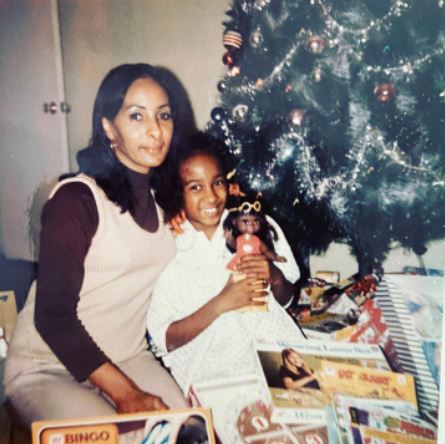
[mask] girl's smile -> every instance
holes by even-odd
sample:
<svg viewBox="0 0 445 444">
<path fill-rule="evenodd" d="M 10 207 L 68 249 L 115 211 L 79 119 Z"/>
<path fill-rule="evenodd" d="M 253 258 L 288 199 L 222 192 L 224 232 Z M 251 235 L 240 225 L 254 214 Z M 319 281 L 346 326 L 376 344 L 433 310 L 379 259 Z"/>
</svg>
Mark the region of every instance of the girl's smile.
<svg viewBox="0 0 445 444">
<path fill-rule="evenodd" d="M 214 157 L 207 154 L 197 154 L 183 163 L 180 168 L 180 175 L 183 186 L 183 192 L 184 208 L 187 218 L 196 230 L 205 232 L 206 237 L 210 239 L 218 226 L 225 207 L 227 196 L 226 182 L 220 166 L 218 162 Z"/>
</svg>

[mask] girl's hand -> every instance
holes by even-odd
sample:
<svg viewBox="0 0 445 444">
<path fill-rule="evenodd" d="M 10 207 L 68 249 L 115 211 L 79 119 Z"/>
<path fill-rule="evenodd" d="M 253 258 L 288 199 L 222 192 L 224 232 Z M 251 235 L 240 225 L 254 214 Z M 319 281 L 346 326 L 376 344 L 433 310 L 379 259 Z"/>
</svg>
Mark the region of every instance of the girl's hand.
<svg viewBox="0 0 445 444">
<path fill-rule="evenodd" d="M 221 292 L 216 296 L 215 301 L 221 314 L 230 311 L 239 309 L 248 306 L 261 306 L 268 302 L 266 302 L 268 292 L 265 289 L 265 285 L 263 281 L 256 278 L 247 276 L 239 280 L 233 275 L 232 275 Z"/>
<path fill-rule="evenodd" d="M 249 277 L 251 277 L 257 280 L 266 280 L 270 285 L 271 281 L 271 268 L 270 263 L 264 255 L 246 255 L 241 258 L 239 263 L 236 266 L 236 271 L 246 274 Z"/>
</svg>

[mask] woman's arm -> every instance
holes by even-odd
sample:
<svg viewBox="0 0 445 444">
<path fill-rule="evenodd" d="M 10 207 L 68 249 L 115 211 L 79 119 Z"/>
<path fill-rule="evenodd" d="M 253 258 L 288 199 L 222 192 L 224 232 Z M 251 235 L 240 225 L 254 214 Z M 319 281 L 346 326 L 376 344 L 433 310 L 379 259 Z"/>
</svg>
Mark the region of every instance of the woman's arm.
<svg viewBox="0 0 445 444">
<path fill-rule="evenodd" d="M 231 276 L 222 291 L 207 303 L 190 315 L 169 325 L 166 332 L 166 347 L 169 352 L 188 343 L 203 331 L 222 314 L 234 310 L 250 305 L 262 305 L 263 303 L 252 300 L 267 295 L 262 283 L 256 278 L 248 277 L 242 280 L 235 282 L 232 275 Z"/>
<path fill-rule="evenodd" d="M 290 389 L 293 390 L 298 389 L 303 387 L 311 381 L 316 379 L 314 375 L 312 374 L 299 379 L 295 380 L 288 376 L 283 377 L 283 383 L 286 389 Z"/>
<path fill-rule="evenodd" d="M 146 393 L 139 389 L 133 381 L 129 378 L 118 368 L 109 361 L 95 370 L 89 377 L 89 381 L 112 399 L 116 407 L 117 413 L 129 413 L 162 410 L 168 409 L 168 406 L 164 403 L 160 397 Z"/>
<path fill-rule="evenodd" d="M 74 377 L 80 382 L 84 380 L 96 369 L 108 361 L 108 357 L 100 350 L 77 317 L 77 306 L 84 275 L 84 261 L 98 225 L 98 218 L 96 206 L 92 193 L 86 185 L 81 183 L 72 183 L 62 186 L 46 204 L 43 211 L 35 313 L 35 325 L 40 334 L 56 356 Z"/>
</svg>

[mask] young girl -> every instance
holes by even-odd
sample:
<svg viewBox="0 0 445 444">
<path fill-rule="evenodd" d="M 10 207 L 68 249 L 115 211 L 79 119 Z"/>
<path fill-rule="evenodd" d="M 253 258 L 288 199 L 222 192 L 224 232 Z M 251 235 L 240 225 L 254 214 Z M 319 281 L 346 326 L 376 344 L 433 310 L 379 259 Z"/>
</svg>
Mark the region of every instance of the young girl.
<svg viewBox="0 0 445 444">
<path fill-rule="evenodd" d="M 148 330 L 156 349 L 185 393 L 191 383 L 223 377 L 245 374 L 255 371 L 255 354 L 252 342 L 253 338 L 283 338 L 291 340 L 301 339 L 302 335 L 299 329 L 281 306 L 291 303 L 293 286 L 300 274 L 289 247 L 282 232 L 272 219 L 268 218 L 280 237 L 274 246 L 277 253 L 287 258 L 287 262 L 276 265 L 266 259 L 264 255 L 249 255 L 242 258 L 237 266 L 237 271 L 246 275 L 245 279 L 235 282 L 226 267 L 233 254 L 227 249 L 222 221 L 227 215 L 225 208 L 227 193 L 224 165 L 214 140 L 203 134 L 197 134 L 186 141 L 178 152 L 176 166 L 171 182 L 175 189 L 166 189 L 156 197 L 170 218 L 183 208 L 187 219 L 183 226 L 183 234 L 176 236 L 177 256 L 162 273 L 155 288 L 148 312 Z M 256 299 L 262 296 L 268 296 L 268 312 L 238 312 L 238 308 L 263 304 Z"/>
</svg>

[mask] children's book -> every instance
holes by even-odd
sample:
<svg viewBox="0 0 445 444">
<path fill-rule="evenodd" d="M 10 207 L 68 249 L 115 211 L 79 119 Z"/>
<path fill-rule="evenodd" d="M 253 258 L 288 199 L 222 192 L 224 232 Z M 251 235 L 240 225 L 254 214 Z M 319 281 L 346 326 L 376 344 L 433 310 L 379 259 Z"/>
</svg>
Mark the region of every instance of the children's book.
<svg viewBox="0 0 445 444">
<path fill-rule="evenodd" d="M 420 412 L 424 415 L 437 414 L 439 399 L 439 370 L 441 343 L 444 277 L 397 275 L 385 275 L 376 292 L 376 301 L 388 326 L 389 334 L 393 341 L 403 370 L 412 374 L 415 378 Z"/>
<path fill-rule="evenodd" d="M 189 400 L 195 405 L 201 405 L 211 408 L 215 432 L 221 443 L 236 444 L 248 443 L 261 444 L 268 444 L 272 443 L 289 444 L 307 443 L 312 442 L 318 444 L 328 444 L 328 434 L 326 426 L 321 424 L 293 424 L 275 423 L 271 421 L 271 408 L 259 379 L 255 373 L 249 376 L 241 376 L 237 378 L 226 378 L 212 381 L 202 382 L 192 385 L 189 395 Z"/>
<path fill-rule="evenodd" d="M 96 442 L 103 444 L 176 444 L 188 442 L 205 442 L 211 444 L 215 444 L 215 440 L 210 410 L 203 408 L 186 409 L 106 416 L 90 418 L 63 420 L 40 421 L 32 423 L 32 444 L 55 444 Z"/>
<path fill-rule="evenodd" d="M 417 409 L 409 402 L 397 400 L 385 400 L 373 398 L 358 398 L 340 394 L 334 394 L 332 398 L 335 415 L 335 418 L 332 418 L 336 425 L 336 429 L 330 439 L 330 444 L 349 444 L 354 442 L 352 427 L 351 412 L 353 408 L 371 411 L 384 411 L 386 415 L 398 414 L 417 418 Z M 375 419 L 380 418 L 376 414 Z"/>
<path fill-rule="evenodd" d="M 272 422 L 304 424 L 326 424 L 326 414 L 325 407 L 330 404 L 330 396 L 332 392 L 323 389 L 323 376 L 324 362 L 330 362 L 367 368 L 389 370 L 390 368 L 383 353 L 377 345 L 330 341 L 320 341 L 313 340 L 294 342 L 285 341 L 263 342 L 256 342 L 259 370 L 262 376 L 262 384 L 269 403 L 272 407 L 271 418 Z M 302 369 L 297 375 L 288 361 L 298 362 Z"/>
</svg>

